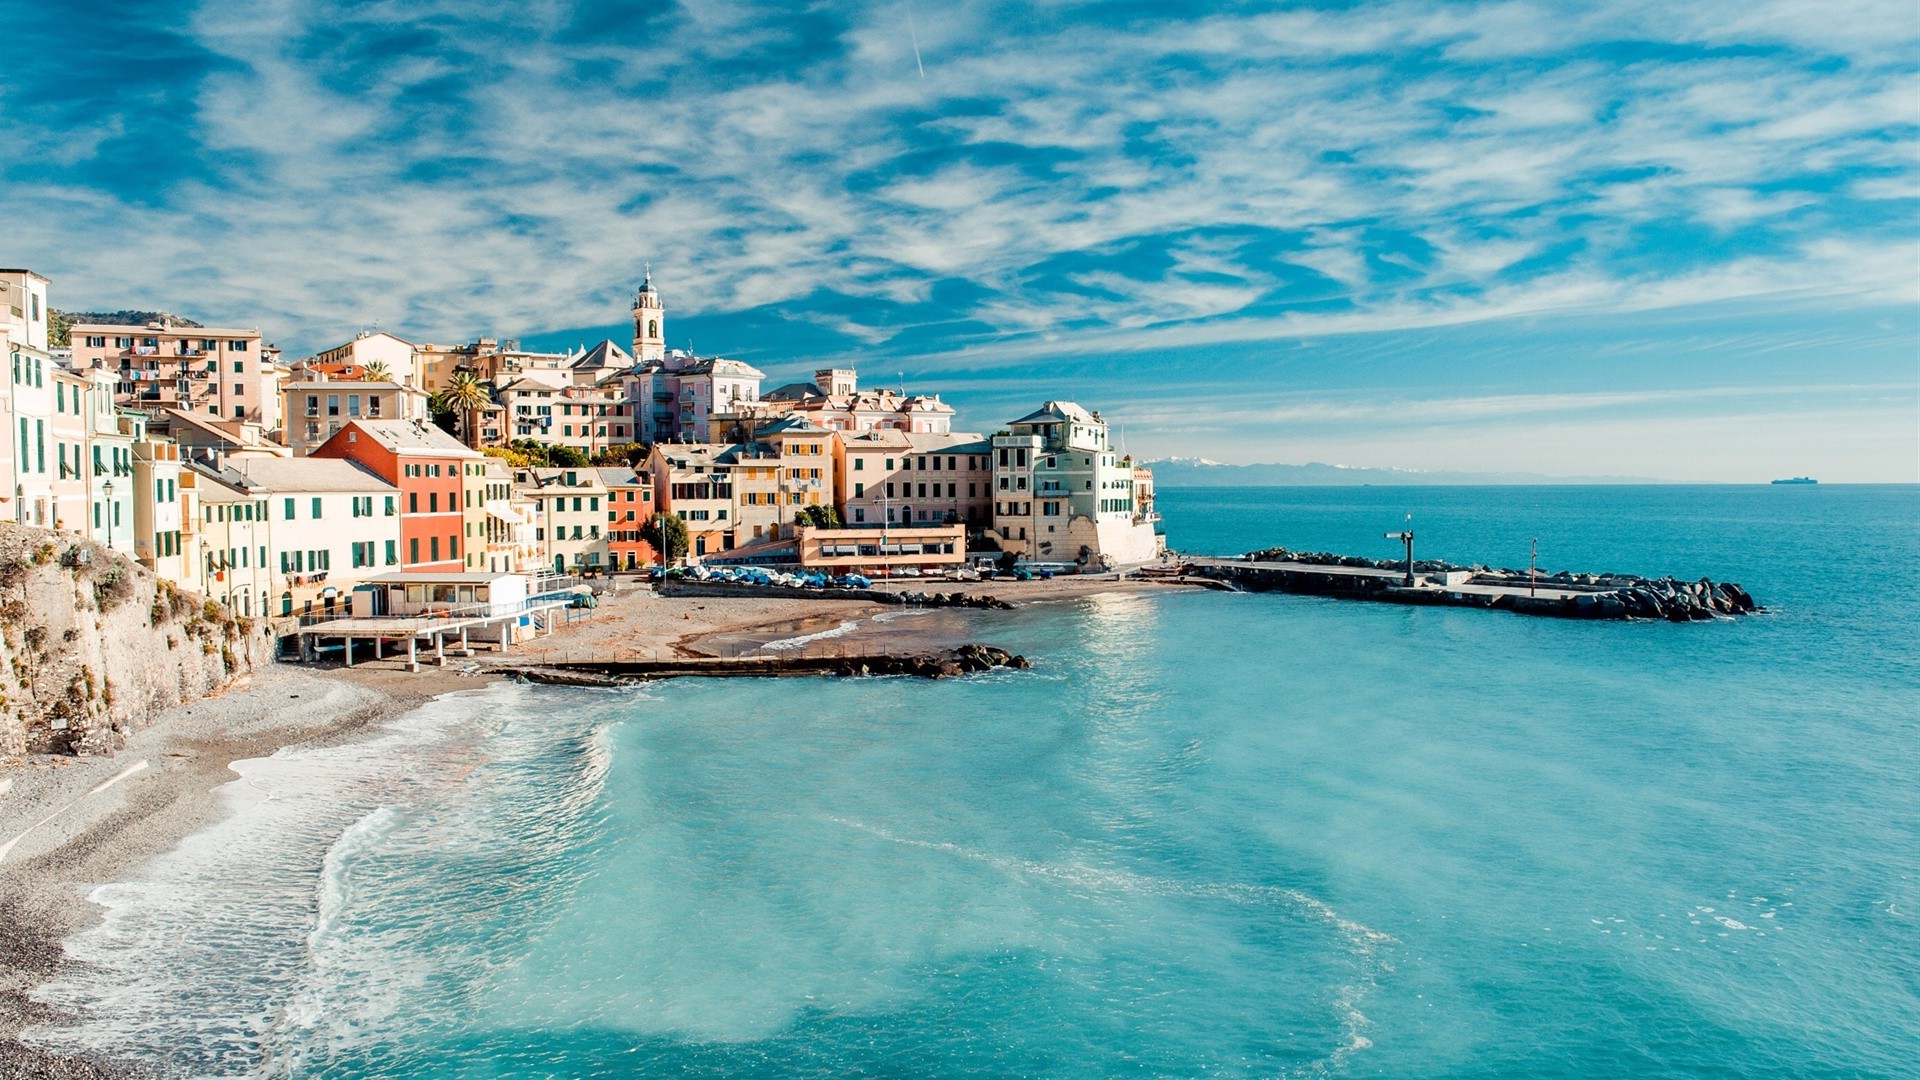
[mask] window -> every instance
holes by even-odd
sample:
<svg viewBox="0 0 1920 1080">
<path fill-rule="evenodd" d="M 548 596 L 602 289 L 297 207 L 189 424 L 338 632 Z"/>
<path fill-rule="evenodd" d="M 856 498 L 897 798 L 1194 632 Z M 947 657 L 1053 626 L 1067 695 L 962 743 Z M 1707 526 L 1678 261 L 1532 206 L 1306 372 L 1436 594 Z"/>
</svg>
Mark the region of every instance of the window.
<svg viewBox="0 0 1920 1080">
<path fill-rule="evenodd" d="M 418 492 L 409 492 L 408 496 L 409 514 L 418 513 Z M 418 561 L 416 557 L 410 561 Z"/>
<path fill-rule="evenodd" d="M 289 521 L 294 520 L 296 516 L 295 506 L 297 501 L 293 498 L 289 497 L 284 499 L 284 519 Z"/>
<path fill-rule="evenodd" d="M 429 513 L 437 513 L 439 509 L 439 503 L 438 492 L 429 492 Z"/>
<path fill-rule="evenodd" d="M 312 497 L 311 504 L 312 517 L 316 520 L 322 519 L 322 497 Z"/>
<path fill-rule="evenodd" d="M 860 497 L 864 495 L 864 483 L 854 483 L 854 493 L 855 497 Z"/>
<path fill-rule="evenodd" d="M 408 540 L 409 550 L 409 563 L 420 563 L 420 550 L 419 539 L 416 537 Z"/>
<path fill-rule="evenodd" d="M 396 514 L 395 496 L 388 495 L 384 497 L 385 501 L 384 506 L 384 516 L 392 517 Z"/>
<path fill-rule="evenodd" d="M 397 541 L 389 539 L 385 541 L 385 561 L 386 565 L 395 565 L 398 563 L 397 552 Z"/>
<path fill-rule="evenodd" d="M 340 415 L 340 399 L 338 394 L 331 394 L 327 396 L 327 415 L 331 417 Z"/>
<path fill-rule="evenodd" d="M 245 392 L 245 385 L 242 383 L 233 383 L 233 393 L 237 396 L 244 396 Z"/>
</svg>

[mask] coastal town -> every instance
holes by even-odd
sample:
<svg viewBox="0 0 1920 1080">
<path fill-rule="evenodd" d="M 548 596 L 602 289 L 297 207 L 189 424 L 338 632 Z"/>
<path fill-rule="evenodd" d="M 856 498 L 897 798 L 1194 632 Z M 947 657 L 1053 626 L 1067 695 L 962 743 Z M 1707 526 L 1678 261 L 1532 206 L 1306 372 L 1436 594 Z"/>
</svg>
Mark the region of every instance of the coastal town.
<svg viewBox="0 0 1920 1080">
<path fill-rule="evenodd" d="M 953 430 L 955 411 L 935 393 L 865 386 L 852 366 L 819 368 L 810 379 L 766 388 L 767 375 L 747 363 L 667 347 L 667 305 L 649 273 L 632 298 L 632 340 L 555 353 L 523 350 L 514 340 L 486 336 L 461 345 L 421 343 L 370 330 L 306 358 L 286 359 L 260 330 L 206 326 L 157 312 L 141 323 L 59 319 L 49 278 L 27 269 L 0 269 L 0 423 L 0 514 L 21 525 L 80 536 L 132 559 L 163 580 L 250 619 L 319 619 L 368 612 L 380 612 L 389 586 L 419 583 L 451 587 L 513 574 L 530 582 L 693 567 L 753 567 L 833 577 L 970 573 L 970 568 L 1032 566 L 1061 574 L 1145 564 L 1162 553 L 1151 472 L 1114 448 L 1102 416 L 1070 401 L 1047 401 L 989 434 Z"/>
</svg>

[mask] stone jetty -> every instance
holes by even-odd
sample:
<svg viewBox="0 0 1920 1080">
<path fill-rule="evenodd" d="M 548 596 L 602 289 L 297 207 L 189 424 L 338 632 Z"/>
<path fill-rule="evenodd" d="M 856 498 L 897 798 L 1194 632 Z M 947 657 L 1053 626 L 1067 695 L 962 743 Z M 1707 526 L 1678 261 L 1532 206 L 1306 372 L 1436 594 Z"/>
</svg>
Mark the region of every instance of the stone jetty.
<svg viewBox="0 0 1920 1080">
<path fill-rule="evenodd" d="M 1236 559 L 1193 559 L 1181 573 L 1221 581 L 1248 591 L 1272 591 L 1405 604 L 1486 608 L 1523 614 L 1580 619 L 1694 621 L 1746 615 L 1764 610 L 1739 584 L 1702 579 L 1691 581 L 1614 573 L 1580 574 L 1563 571 L 1548 575 L 1479 566 L 1462 566 L 1437 560 L 1382 560 L 1271 547 Z"/>
<path fill-rule="evenodd" d="M 898 676 L 943 679 L 1001 669 L 1024 670 L 1033 667 L 1029 659 L 992 646 L 970 643 L 955 648 L 923 653 L 879 653 L 843 656 L 800 655 L 717 657 L 685 657 L 657 660 L 592 660 L 539 664 L 494 664 L 490 670 L 538 683 L 612 688 L 661 679 L 685 677 L 786 677 L 831 675 L 849 677 Z"/>
</svg>

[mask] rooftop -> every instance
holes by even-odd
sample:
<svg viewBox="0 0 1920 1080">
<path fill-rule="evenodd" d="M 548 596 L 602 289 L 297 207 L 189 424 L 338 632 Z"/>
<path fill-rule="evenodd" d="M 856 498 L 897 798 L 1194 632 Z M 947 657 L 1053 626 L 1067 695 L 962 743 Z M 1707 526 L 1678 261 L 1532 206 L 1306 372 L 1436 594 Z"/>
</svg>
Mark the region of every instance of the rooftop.
<svg viewBox="0 0 1920 1080">
<path fill-rule="evenodd" d="M 355 419 L 350 421 L 337 433 L 327 441 L 327 446 L 339 441 L 351 443 L 355 432 L 363 433 L 389 452 L 414 456 L 478 457 L 482 456 L 451 435 L 434 425 L 419 421 Z"/>
<path fill-rule="evenodd" d="M 299 458 L 259 457 L 229 457 L 222 472 L 241 478 L 248 484 L 276 491 L 301 491 L 358 492 L 392 494 L 398 489 L 358 463 L 342 459 L 303 457 Z"/>
</svg>

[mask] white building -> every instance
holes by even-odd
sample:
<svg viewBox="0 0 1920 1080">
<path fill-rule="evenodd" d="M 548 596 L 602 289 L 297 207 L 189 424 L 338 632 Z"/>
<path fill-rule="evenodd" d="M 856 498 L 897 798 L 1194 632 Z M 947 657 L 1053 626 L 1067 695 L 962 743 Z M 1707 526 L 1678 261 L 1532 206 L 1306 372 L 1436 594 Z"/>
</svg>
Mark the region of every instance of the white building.
<svg viewBox="0 0 1920 1080">
<path fill-rule="evenodd" d="M 1135 466 L 1131 459 L 1113 452 L 1104 420 L 1071 402 L 1048 401 L 1037 411 L 1009 424 L 1008 434 L 994 436 L 994 535 L 1001 547 L 1033 561 L 1073 563 L 1088 567 L 1135 564 L 1157 559 L 1162 547 L 1150 507 L 1143 507 L 1134 499 Z"/>
</svg>

